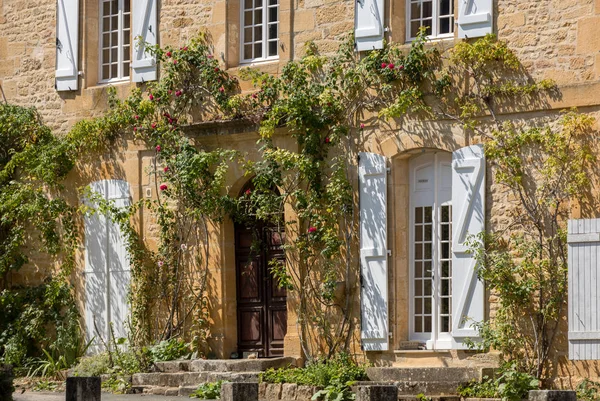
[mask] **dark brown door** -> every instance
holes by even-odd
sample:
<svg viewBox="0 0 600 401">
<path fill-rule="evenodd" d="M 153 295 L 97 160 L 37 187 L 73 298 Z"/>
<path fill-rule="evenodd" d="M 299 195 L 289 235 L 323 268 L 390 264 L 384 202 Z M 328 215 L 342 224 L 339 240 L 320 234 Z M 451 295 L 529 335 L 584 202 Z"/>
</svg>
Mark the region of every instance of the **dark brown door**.
<svg viewBox="0 0 600 401">
<path fill-rule="evenodd" d="M 256 352 L 259 357 L 275 357 L 283 355 L 283 343 L 287 328 L 286 290 L 278 286 L 270 271 L 269 264 L 270 260 L 284 261 L 284 254 L 282 248 L 284 237 L 283 231 L 273 226 L 258 224 L 251 228 L 236 224 L 237 313 L 238 323 L 238 351 L 241 357 L 244 352 Z"/>
</svg>

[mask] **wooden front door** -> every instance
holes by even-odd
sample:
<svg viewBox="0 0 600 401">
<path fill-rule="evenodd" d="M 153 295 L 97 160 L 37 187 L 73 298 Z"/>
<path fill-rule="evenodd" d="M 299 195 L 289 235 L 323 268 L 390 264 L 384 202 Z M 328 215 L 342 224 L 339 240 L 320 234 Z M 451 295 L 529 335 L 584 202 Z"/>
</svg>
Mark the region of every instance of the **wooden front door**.
<svg viewBox="0 0 600 401">
<path fill-rule="evenodd" d="M 244 352 L 256 352 L 259 357 L 272 357 L 283 356 L 283 343 L 287 328 L 286 290 L 278 286 L 276 281 L 270 272 L 269 263 L 272 259 L 284 261 L 284 254 L 282 248 L 284 237 L 284 231 L 276 227 L 258 223 L 251 228 L 236 224 L 235 234 L 236 240 L 237 307 L 238 337 L 238 351 L 241 357 Z"/>
</svg>

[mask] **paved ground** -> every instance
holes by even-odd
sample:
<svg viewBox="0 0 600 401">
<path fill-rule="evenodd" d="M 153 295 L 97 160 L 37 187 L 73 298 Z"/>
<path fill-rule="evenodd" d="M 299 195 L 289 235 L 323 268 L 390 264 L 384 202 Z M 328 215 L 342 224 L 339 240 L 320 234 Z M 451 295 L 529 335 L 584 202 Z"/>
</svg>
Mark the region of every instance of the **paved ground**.
<svg viewBox="0 0 600 401">
<path fill-rule="evenodd" d="M 132 395 L 116 395 L 102 392 L 102 401 L 179 401 L 192 400 L 186 397 L 179 397 L 151 395 L 146 394 Z M 46 392 L 30 392 L 28 391 L 22 394 L 18 393 L 13 394 L 14 401 L 65 401 L 65 392 L 55 392 L 50 393 Z"/>
</svg>

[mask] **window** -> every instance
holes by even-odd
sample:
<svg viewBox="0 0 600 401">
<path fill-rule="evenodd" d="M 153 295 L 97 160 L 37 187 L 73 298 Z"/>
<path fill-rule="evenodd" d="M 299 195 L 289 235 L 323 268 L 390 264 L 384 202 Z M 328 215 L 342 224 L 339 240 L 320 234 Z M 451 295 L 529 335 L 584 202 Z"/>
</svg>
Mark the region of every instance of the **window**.
<svg viewBox="0 0 600 401">
<path fill-rule="evenodd" d="M 407 0 L 407 31 L 407 36 L 410 40 L 416 37 L 421 27 L 425 27 L 427 35 L 433 37 L 452 37 L 454 32 L 454 0 Z"/>
<path fill-rule="evenodd" d="M 269 60 L 278 58 L 278 36 L 279 14 L 279 0 L 243 0 L 242 19 L 241 23 L 242 27 L 241 34 L 242 56 L 241 58 L 243 62 Z"/>
<path fill-rule="evenodd" d="M 130 77 L 131 33 L 130 0 L 100 0 L 100 73 L 100 82 L 108 82 L 127 79 Z"/>
</svg>

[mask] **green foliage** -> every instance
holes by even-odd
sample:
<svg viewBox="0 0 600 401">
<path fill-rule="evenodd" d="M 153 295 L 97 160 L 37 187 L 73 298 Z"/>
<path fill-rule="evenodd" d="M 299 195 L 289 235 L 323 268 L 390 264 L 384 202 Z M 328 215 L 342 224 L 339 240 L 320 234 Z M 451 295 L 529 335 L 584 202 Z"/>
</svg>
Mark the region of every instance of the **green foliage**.
<svg viewBox="0 0 600 401">
<path fill-rule="evenodd" d="M 103 374 L 107 374 L 111 367 L 110 363 L 110 359 L 108 353 L 100 353 L 95 355 L 82 357 L 77 365 L 73 369 L 73 375 L 76 376 L 86 377 L 95 376 L 99 376 Z"/>
<path fill-rule="evenodd" d="M 159 343 L 149 348 L 148 350 L 150 357 L 153 362 L 157 362 L 168 361 L 189 357 L 190 353 L 188 346 L 188 344 L 184 343 L 181 339 L 171 338 L 171 339 L 162 341 Z"/>
<path fill-rule="evenodd" d="M 331 385 L 338 385 L 342 384 L 346 386 L 348 382 L 367 380 L 365 367 L 354 362 L 348 354 L 341 353 L 330 359 L 320 360 L 307 364 L 304 368 L 297 368 L 293 367 L 276 369 L 271 368 L 260 374 L 260 381 L 270 383 L 295 383 L 301 385 L 319 386 L 324 387 Z"/>
<path fill-rule="evenodd" d="M 540 385 L 540 381 L 532 375 L 519 371 L 518 365 L 514 363 L 508 363 L 501 368 L 494 378 L 484 376 L 482 383 L 475 380 L 465 385 L 460 386 L 457 391 L 458 395 L 464 398 L 502 398 L 503 401 L 519 401 L 527 398 L 529 390 L 534 390 L 538 389 Z"/>
<path fill-rule="evenodd" d="M 217 381 L 215 382 L 208 382 L 200 384 L 196 390 L 190 394 L 189 398 L 196 398 L 204 400 L 211 399 L 219 399 L 221 395 L 221 389 L 223 381 Z"/>
<path fill-rule="evenodd" d="M 598 399 L 600 390 L 600 383 L 585 378 L 576 388 L 577 394 L 577 399 L 584 401 L 594 401 Z"/>
</svg>

